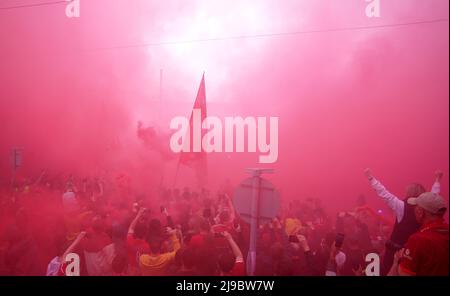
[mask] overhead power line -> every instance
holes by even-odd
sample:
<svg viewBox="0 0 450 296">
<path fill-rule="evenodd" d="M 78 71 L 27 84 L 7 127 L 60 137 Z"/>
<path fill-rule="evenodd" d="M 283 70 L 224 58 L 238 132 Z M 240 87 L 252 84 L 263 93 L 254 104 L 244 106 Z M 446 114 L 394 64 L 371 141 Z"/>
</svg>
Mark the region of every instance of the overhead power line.
<svg viewBox="0 0 450 296">
<path fill-rule="evenodd" d="M 10 10 L 24 8 L 29 8 L 33 7 L 46 6 L 60 4 L 64 3 L 66 4 L 69 2 L 62 0 L 58 1 L 54 1 L 39 3 L 30 4 L 18 5 L 14 6 L 0 7 L 0 10 Z"/>
<path fill-rule="evenodd" d="M 286 32 L 266 33 L 246 35 L 240 35 L 221 37 L 205 38 L 185 40 L 164 41 L 158 42 L 142 43 L 126 45 L 122 45 L 107 47 L 101 47 L 84 50 L 87 51 L 95 51 L 104 50 L 121 49 L 145 47 L 172 45 L 195 43 L 211 42 L 218 41 L 237 40 L 242 39 L 263 38 L 278 37 L 317 33 L 338 32 L 366 30 L 384 28 L 411 26 L 425 24 L 448 22 L 447 18 L 443 18 L 439 19 L 428 20 L 409 22 L 388 24 L 376 25 L 361 26 L 347 27 L 324 29 L 297 31 Z"/>
</svg>

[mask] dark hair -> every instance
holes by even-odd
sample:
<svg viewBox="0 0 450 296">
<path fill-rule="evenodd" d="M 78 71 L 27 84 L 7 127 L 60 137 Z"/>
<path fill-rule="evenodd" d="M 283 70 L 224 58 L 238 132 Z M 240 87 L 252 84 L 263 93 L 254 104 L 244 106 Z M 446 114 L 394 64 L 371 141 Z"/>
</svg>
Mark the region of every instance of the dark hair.
<svg viewBox="0 0 450 296">
<path fill-rule="evenodd" d="M 421 184 L 417 183 L 413 183 L 409 185 L 408 184 L 406 191 L 406 199 L 411 198 L 415 198 L 419 196 L 421 194 L 425 192 L 426 192 L 426 190 Z"/>
<path fill-rule="evenodd" d="M 230 213 L 227 211 L 222 211 L 219 216 L 220 221 L 221 223 L 225 223 L 229 221 L 228 220 L 230 219 Z"/>
<path fill-rule="evenodd" d="M 151 252 L 155 254 L 160 252 L 162 243 L 161 237 L 149 236 L 147 240 L 149 247 Z"/>
<path fill-rule="evenodd" d="M 201 231 L 209 232 L 210 230 L 210 225 L 207 219 L 202 219 L 199 223 L 199 227 Z"/>
<path fill-rule="evenodd" d="M 162 236 L 163 232 L 163 229 L 160 220 L 156 219 L 151 219 L 153 220 L 150 220 L 148 228 L 148 235 L 151 236 L 158 236 L 158 237 Z"/>
<path fill-rule="evenodd" d="M 145 223 L 137 223 L 134 230 L 134 237 L 137 239 L 144 239 L 146 237 L 148 228 Z"/>
</svg>

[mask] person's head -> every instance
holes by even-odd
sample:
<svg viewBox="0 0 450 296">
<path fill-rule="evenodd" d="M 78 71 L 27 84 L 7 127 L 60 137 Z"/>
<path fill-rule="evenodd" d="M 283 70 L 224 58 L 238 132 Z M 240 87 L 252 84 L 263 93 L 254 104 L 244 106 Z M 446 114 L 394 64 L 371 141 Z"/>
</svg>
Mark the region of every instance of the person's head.
<svg viewBox="0 0 450 296">
<path fill-rule="evenodd" d="M 148 226 L 148 234 L 151 236 L 162 236 L 163 232 L 163 228 L 161 224 L 160 220 L 156 219 L 151 219 Z"/>
<path fill-rule="evenodd" d="M 161 250 L 162 242 L 161 238 L 156 236 L 149 236 L 147 240 L 150 250 L 152 254 L 159 254 Z"/>
<path fill-rule="evenodd" d="M 229 211 L 225 210 L 221 212 L 219 216 L 220 223 L 224 224 L 225 223 L 229 222 L 230 218 L 230 214 Z"/>
<path fill-rule="evenodd" d="M 92 228 L 95 232 L 99 233 L 104 231 L 105 230 L 104 219 L 99 215 L 97 215 L 92 218 Z"/>
<path fill-rule="evenodd" d="M 219 256 L 218 261 L 219 268 L 221 272 L 226 274 L 230 272 L 233 268 L 235 264 L 236 260 L 236 257 L 231 252 L 227 251 L 228 252 L 224 252 Z"/>
<path fill-rule="evenodd" d="M 203 219 L 200 221 L 199 228 L 200 226 L 200 231 L 205 233 L 209 233 L 211 228 L 209 223 L 207 219 Z"/>
<path fill-rule="evenodd" d="M 446 212 L 447 206 L 444 200 L 440 195 L 430 192 L 426 192 L 421 194 L 416 198 L 410 198 L 407 200 L 408 204 L 415 206 L 414 210 L 416 219 L 419 224 L 423 224 L 442 218 Z"/>
<path fill-rule="evenodd" d="M 137 223 L 134 230 L 134 237 L 137 239 L 144 239 L 146 237 L 148 228 L 147 227 L 145 223 Z"/>
<path fill-rule="evenodd" d="M 425 189 L 421 184 L 417 183 L 413 183 L 409 185 L 408 185 L 406 189 L 406 199 L 412 198 L 416 198 L 417 197 L 423 193 L 427 191 Z"/>
</svg>

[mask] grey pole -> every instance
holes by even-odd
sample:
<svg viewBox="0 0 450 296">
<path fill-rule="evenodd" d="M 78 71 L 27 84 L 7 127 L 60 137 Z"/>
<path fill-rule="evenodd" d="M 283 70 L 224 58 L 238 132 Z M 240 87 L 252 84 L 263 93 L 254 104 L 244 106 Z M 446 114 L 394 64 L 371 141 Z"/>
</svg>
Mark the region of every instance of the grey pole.
<svg viewBox="0 0 450 296">
<path fill-rule="evenodd" d="M 251 204 L 251 219 L 250 238 L 250 242 L 248 254 L 247 259 L 247 274 L 251 276 L 255 275 L 256 261 L 256 248 L 258 232 L 259 222 L 259 215 L 260 193 L 260 185 L 261 179 L 260 177 L 262 173 L 273 173 L 273 169 L 253 169 L 251 168 L 246 170 L 251 173 L 253 177 L 252 201 Z"/>
</svg>

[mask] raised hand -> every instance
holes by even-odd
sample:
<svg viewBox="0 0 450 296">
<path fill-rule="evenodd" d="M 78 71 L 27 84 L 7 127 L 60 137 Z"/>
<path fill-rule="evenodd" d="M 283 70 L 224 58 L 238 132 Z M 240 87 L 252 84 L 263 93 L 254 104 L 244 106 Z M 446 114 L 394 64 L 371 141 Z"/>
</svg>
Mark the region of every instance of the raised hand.
<svg viewBox="0 0 450 296">
<path fill-rule="evenodd" d="M 226 231 L 222 232 L 222 234 L 225 238 L 229 240 L 230 239 L 232 239 L 232 237 L 230 233 Z"/>
<path fill-rule="evenodd" d="M 366 168 L 364 171 L 365 176 L 367 177 L 369 181 L 373 179 L 374 178 L 372 172 L 369 168 Z"/>
<path fill-rule="evenodd" d="M 300 234 L 297 234 L 297 238 L 300 246 L 301 246 L 304 251 L 305 252 L 306 252 L 310 250 L 308 242 L 305 236 Z"/>
</svg>

